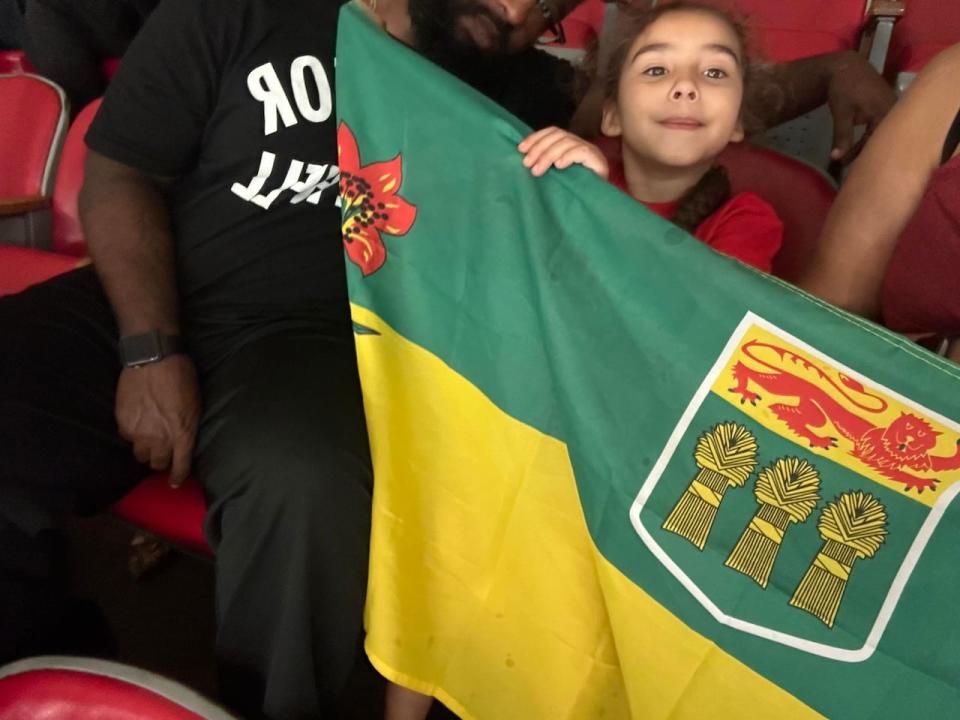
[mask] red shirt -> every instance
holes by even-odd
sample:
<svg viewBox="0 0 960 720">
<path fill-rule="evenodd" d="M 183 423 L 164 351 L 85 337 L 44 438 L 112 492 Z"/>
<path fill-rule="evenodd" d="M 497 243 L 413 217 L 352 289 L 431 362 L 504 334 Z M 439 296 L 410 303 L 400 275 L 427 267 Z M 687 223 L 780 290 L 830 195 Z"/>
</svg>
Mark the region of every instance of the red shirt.
<svg viewBox="0 0 960 720">
<path fill-rule="evenodd" d="M 902 234 L 887 269 L 882 296 L 882 315 L 887 326 L 899 332 L 934 332 L 949 337 L 960 335 L 960 222 L 960 157 L 955 157 L 938 169 L 931 178 L 921 203 Z"/>
<path fill-rule="evenodd" d="M 782 245 L 783 237 L 783 223 L 770 205 L 753 192 L 742 192 L 736 194 L 697 227 L 693 235 L 716 251 L 737 259 L 765 272 L 771 272 L 773 260 Z M 644 203 L 646 207 L 661 217 L 671 220 L 679 203 Z M 626 182 L 621 170 L 611 167 L 610 182 L 626 192 Z"/>
</svg>

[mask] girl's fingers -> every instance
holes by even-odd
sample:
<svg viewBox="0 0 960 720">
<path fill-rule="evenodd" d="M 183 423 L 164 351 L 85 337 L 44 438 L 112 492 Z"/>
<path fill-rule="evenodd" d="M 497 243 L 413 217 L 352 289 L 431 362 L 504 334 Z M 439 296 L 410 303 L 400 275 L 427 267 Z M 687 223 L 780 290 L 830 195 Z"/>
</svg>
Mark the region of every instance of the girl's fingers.
<svg viewBox="0 0 960 720">
<path fill-rule="evenodd" d="M 609 172 L 608 164 L 606 160 L 595 148 L 585 144 L 582 144 L 569 150 L 559 157 L 553 165 L 559 169 L 563 169 L 568 167 L 573 164 L 580 164 L 589 169 L 604 179 L 607 179 Z"/>
<path fill-rule="evenodd" d="M 545 149 L 536 162 L 531 168 L 532 173 L 536 176 L 540 176 L 556 163 L 556 161 L 566 153 L 579 147 L 583 147 L 583 141 L 576 137 L 568 136 L 561 138 Z"/>
<path fill-rule="evenodd" d="M 557 128 L 549 128 L 536 134 L 539 136 L 537 137 L 530 136 L 531 143 L 527 148 L 523 162 L 524 166 L 531 167 L 541 158 L 546 151 L 556 143 L 571 135 L 566 132 Z"/>
<path fill-rule="evenodd" d="M 552 126 L 533 132 L 518 144 L 518 149 L 521 152 L 526 153 L 540 138 L 558 131 L 561 132 L 558 128 Z"/>
</svg>

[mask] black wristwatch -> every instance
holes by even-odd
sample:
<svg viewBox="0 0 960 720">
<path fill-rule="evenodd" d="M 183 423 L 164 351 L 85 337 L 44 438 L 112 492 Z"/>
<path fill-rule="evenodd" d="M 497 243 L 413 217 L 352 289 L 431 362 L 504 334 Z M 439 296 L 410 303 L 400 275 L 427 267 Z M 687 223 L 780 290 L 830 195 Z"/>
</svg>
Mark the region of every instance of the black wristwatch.
<svg viewBox="0 0 960 720">
<path fill-rule="evenodd" d="M 121 361 L 124 367 L 133 368 L 160 361 L 168 356 L 185 352 L 180 336 L 162 334 L 156 330 L 145 333 L 122 337 L 119 341 L 119 351 Z"/>
</svg>

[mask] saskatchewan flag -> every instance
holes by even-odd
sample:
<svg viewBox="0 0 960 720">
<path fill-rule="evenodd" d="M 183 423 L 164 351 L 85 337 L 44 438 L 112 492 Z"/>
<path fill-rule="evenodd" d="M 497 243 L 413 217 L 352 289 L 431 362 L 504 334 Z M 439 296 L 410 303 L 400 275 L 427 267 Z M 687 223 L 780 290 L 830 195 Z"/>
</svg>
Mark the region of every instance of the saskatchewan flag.
<svg viewBox="0 0 960 720">
<path fill-rule="evenodd" d="M 337 88 L 343 229 L 356 342 L 376 476 L 365 647 L 376 667 L 391 680 L 436 697 L 462 717 L 489 720 L 773 718 L 960 718 L 960 368 L 713 251 L 579 167 L 533 179 L 515 147 L 529 130 L 506 112 L 382 33 L 355 5 L 342 12 L 338 43 Z"/>
</svg>

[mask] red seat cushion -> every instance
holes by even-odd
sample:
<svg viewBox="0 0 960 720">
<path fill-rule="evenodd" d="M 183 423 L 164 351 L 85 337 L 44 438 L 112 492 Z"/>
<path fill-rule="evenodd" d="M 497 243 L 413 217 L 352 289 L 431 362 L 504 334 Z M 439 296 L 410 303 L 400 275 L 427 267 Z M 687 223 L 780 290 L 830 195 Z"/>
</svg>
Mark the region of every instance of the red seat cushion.
<svg viewBox="0 0 960 720">
<path fill-rule="evenodd" d="M 55 160 L 63 139 L 67 120 L 65 97 L 60 89 L 52 83 L 37 76 L 28 74 L 0 75 L 0 144 L 0 155 L 3 159 L 3 169 L 0 173 L 0 197 L 26 197 L 50 194 Z"/>
<path fill-rule="evenodd" d="M 167 540 L 187 550 L 204 555 L 213 555 L 204 537 L 202 527 L 206 506 L 201 487 L 192 477 L 180 488 L 170 488 L 165 474 L 154 474 L 137 486 L 113 507 L 114 512 L 125 520 L 162 539 Z"/>
<path fill-rule="evenodd" d="M 44 251 L 4 245 L 0 245 L 0 296 L 17 293 L 32 285 L 42 282 L 56 275 L 72 270 L 78 266 L 78 259 Z"/>
<path fill-rule="evenodd" d="M 52 217 L 52 248 L 58 252 L 82 257 L 88 252 L 79 216 L 78 203 L 79 195 L 83 182 L 84 163 L 87 151 L 84 139 L 86 132 L 101 104 L 101 100 L 97 99 L 84 108 L 75 118 L 70 128 L 63 146 L 53 192 Z"/>
</svg>

